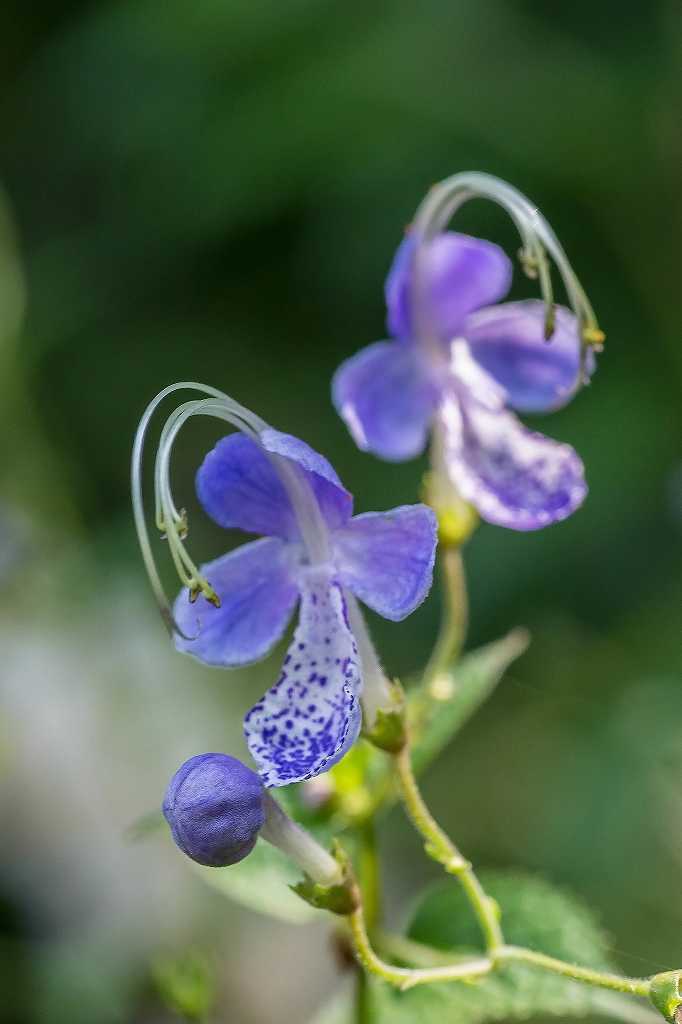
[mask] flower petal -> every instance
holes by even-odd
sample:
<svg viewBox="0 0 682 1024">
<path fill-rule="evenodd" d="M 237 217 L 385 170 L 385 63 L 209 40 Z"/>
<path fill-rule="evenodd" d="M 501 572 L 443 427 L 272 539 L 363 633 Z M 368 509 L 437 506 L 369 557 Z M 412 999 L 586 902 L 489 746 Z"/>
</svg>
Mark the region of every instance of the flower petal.
<svg viewBox="0 0 682 1024">
<path fill-rule="evenodd" d="M 344 487 L 335 471 L 327 459 L 297 437 L 269 428 L 261 433 L 261 442 L 267 451 L 295 462 L 304 470 L 320 506 L 323 515 L 329 527 L 333 529 L 344 524 L 350 519 L 353 509 L 353 497 Z"/>
<path fill-rule="evenodd" d="M 358 447 L 390 461 L 400 461 L 416 457 L 425 448 L 431 419 L 438 401 L 438 389 L 422 367 L 418 352 L 415 348 L 394 342 L 378 342 L 363 349 L 340 366 L 335 373 L 332 384 L 332 394 L 335 407 L 346 423 Z"/>
<path fill-rule="evenodd" d="M 176 635 L 175 641 L 177 649 L 213 666 L 229 667 L 247 664 L 263 658 L 283 635 L 298 598 L 298 589 L 292 573 L 292 553 L 289 545 L 276 538 L 265 538 L 244 545 L 202 567 L 201 571 L 217 592 L 221 601 L 220 608 L 216 608 L 201 595 L 194 604 L 189 602 L 188 591 L 184 590 L 176 599 L 174 613 L 177 623 L 186 635 L 197 637 L 189 641 Z"/>
<path fill-rule="evenodd" d="M 583 502 L 587 492 L 582 461 L 569 445 L 559 443 L 526 429 L 513 414 L 504 410 L 495 410 L 474 401 L 462 401 L 453 396 L 444 403 L 442 413 L 445 430 L 445 461 L 452 481 L 463 498 L 475 506 L 484 520 L 495 524 L 522 531 L 538 529 L 566 518 Z"/>
<path fill-rule="evenodd" d="M 295 515 L 285 488 L 271 459 L 257 442 L 240 433 L 234 433 L 220 440 L 204 460 L 197 474 L 196 487 L 199 499 L 206 513 L 222 527 L 298 540 L 299 532 Z M 297 438 L 269 429 L 261 435 L 262 446 L 267 450 L 296 462 L 303 469 L 320 504 L 323 513 L 331 527 L 345 523 L 352 515 L 352 496 L 344 489 L 327 460 Z"/>
<path fill-rule="evenodd" d="M 279 680 L 247 714 L 244 725 L 247 742 L 266 786 L 280 786 L 310 778 L 328 769 L 341 758 L 358 736 L 361 720 L 360 702 L 361 676 L 355 640 L 349 626 L 340 584 L 330 581 L 328 570 L 309 570 L 301 582 L 301 605 L 300 620 L 287 654 Z"/>
<path fill-rule="evenodd" d="M 512 264 L 502 249 L 489 241 L 454 232 L 443 232 L 433 239 L 424 260 L 425 272 L 428 276 L 428 295 L 431 306 L 430 313 L 435 329 L 444 342 L 448 342 L 460 332 L 463 319 L 475 310 L 499 301 L 508 292 L 512 277 Z M 413 233 L 406 236 L 397 251 L 386 281 L 385 290 L 388 329 L 393 336 L 405 339 L 412 338 L 411 291 L 411 267 L 417 239 Z"/>
<path fill-rule="evenodd" d="M 437 523 L 435 513 L 425 505 L 402 506 L 384 513 L 368 513 L 354 517 L 347 526 L 333 535 L 340 581 L 362 601 L 385 618 L 395 621 L 401 620 L 411 613 L 426 597 L 431 586 L 437 539 Z"/>
<path fill-rule="evenodd" d="M 531 300 L 503 304 L 477 311 L 466 318 L 461 331 L 469 343 L 471 353 L 481 367 L 506 390 L 510 406 L 522 412 L 543 412 L 560 408 L 572 398 L 580 384 L 580 363 L 581 343 L 579 327 L 575 316 L 565 307 L 556 307 L 556 324 L 554 333 L 549 341 L 544 338 L 545 306 L 541 301 Z M 595 367 L 594 353 L 589 350 L 586 369 L 591 373 Z"/>
</svg>

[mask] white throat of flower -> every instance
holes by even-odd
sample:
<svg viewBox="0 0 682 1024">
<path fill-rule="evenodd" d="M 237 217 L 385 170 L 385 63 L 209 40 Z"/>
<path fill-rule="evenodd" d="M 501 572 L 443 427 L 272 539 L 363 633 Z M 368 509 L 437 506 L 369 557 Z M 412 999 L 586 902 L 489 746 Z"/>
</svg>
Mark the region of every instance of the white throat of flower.
<svg viewBox="0 0 682 1024">
<path fill-rule="evenodd" d="M 412 227 L 417 240 L 413 261 L 411 305 L 414 312 L 415 334 L 420 342 L 435 351 L 437 343 L 425 294 L 424 259 L 429 243 L 446 228 L 451 218 L 464 203 L 474 198 L 485 198 L 501 206 L 510 216 L 517 228 L 522 242 L 519 257 L 526 276 L 538 279 L 546 309 L 545 324 L 545 337 L 550 342 L 555 326 L 555 305 L 548 254 L 558 269 L 570 304 L 578 320 L 582 344 L 581 355 L 582 379 L 586 383 L 585 358 L 589 347 L 600 350 L 604 340 L 593 309 L 581 284 L 552 228 L 537 208 L 521 192 L 497 177 L 479 172 L 461 172 L 432 187 L 417 210 Z"/>
<path fill-rule="evenodd" d="M 194 415 L 210 416 L 225 421 L 259 444 L 263 432 L 269 428 L 266 422 L 226 394 L 212 387 L 194 382 L 179 382 L 164 389 L 150 402 L 139 423 L 133 447 L 131 465 L 131 484 L 134 519 L 143 560 L 163 619 L 169 631 L 189 639 L 174 619 L 171 605 L 160 579 L 152 549 L 145 515 L 142 486 L 143 450 L 148 429 L 155 411 L 165 398 L 178 390 L 193 390 L 207 397 L 183 403 L 168 416 L 161 432 L 155 459 L 154 485 L 156 526 L 168 543 L 169 551 L 181 583 L 189 589 L 191 601 L 201 594 L 218 608 L 220 599 L 208 580 L 203 577 L 188 553 L 184 543 L 188 532 L 187 514 L 184 509 L 178 510 L 173 498 L 170 481 L 170 467 L 173 445 L 182 426 Z M 330 550 L 328 531 L 317 501 L 303 472 L 288 460 L 262 449 L 271 461 L 285 488 L 293 507 L 301 535 L 311 564 L 323 564 L 329 560 Z"/>
</svg>

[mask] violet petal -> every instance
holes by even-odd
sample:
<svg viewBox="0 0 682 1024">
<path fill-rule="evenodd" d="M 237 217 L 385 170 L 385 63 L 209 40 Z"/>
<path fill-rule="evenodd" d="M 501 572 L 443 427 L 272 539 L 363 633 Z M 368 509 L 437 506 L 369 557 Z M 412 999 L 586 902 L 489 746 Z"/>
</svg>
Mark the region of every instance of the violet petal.
<svg viewBox="0 0 682 1024">
<path fill-rule="evenodd" d="M 221 600 L 221 608 L 216 608 L 200 595 L 194 603 L 190 603 L 187 590 L 183 590 L 176 600 L 174 610 L 176 621 L 185 634 L 197 638 L 189 641 L 177 635 L 175 641 L 178 650 L 192 655 L 208 665 L 227 667 L 243 665 L 262 659 L 283 635 L 298 598 L 298 589 L 293 574 L 291 546 L 276 538 L 264 538 L 244 545 L 201 567 L 201 573 L 213 586 Z"/>
<path fill-rule="evenodd" d="M 353 518 L 345 528 L 336 532 L 333 539 L 340 581 L 362 601 L 385 618 L 395 621 L 402 620 L 421 604 L 431 588 L 437 538 L 437 521 L 433 510 L 424 504 L 400 507 L 387 512 L 362 514 Z"/>
<path fill-rule="evenodd" d="M 205 458 L 197 474 L 196 487 L 199 500 L 208 515 L 223 528 L 236 528 L 249 532 L 298 539 L 299 533 L 295 515 L 286 490 L 271 459 L 256 441 L 240 433 L 234 433 L 220 440 Z M 343 487 L 327 460 L 300 440 L 270 429 L 262 435 L 262 445 L 273 453 L 293 461 L 305 474 L 331 528 L 343 524 L 352 515 L 352 496 Z"/>
<path fill-rule="evenodd" d="M 522 531 L 535 530 L 566 518 L 580 506 L 587 493 L 583 464 L 574 449 L 525 428 L 512 413 L 487 407 L 473 400 L 466 400 L 453 396 L 444 403 L 441 412 L 445 429 L 445 460 L 451 480 L 463 498 L 475 506 L 483 519 L 495 524 Z"/>
<path fill-rule="evenodd" d="M 470 313 L 477 309 L 497 302 L 507 294 L 512 280 L 512 264 L 502 249 L 489 241 L 454 232 L 443 232 L 430 241 L 423 265 L 428 279 L 424 290 L 429 306 L 429 317 L 439 337 L 446 343 L 460 333 L 463 320 Z M 404 239 L 397 251 L 386 281 L 385 290 L 388 329 L 393 336 L 406 340 L 412 338 L 413 330 L 411 305 L 412 264 L 416 241 L 414 234 L 410 233 Z"/>
<path fill-rule="evenodd" d="M 572 312 L 563 307 L 555 307 L 555 330 L 550 340 L 545 339 L 545 304 L 537 299 L 502 304 L 477 311 L 466 318 L 462 330 L 474 359 L 506 390 L 509 405 L 521 412 L 543 412 L 557 409 L 568 403 L 580 386 L 581 367 L 580 363 L 581 343 L 578 321 Z M 585 367 L 591 374 L 595 367 L 594 354 L 589 350 Z"/>
<path fill-rule="evenodd" d="M 438 402 L 438 389 L 422 366 L 419 354 L 415 348 L 395 342 L 377 342 L 363 349 L 340 366 L 335 373 L 332 384 L 333 401 L 337 410 L 346 423 L 358 447 L 390 461 L 406 460 L 419 455 L 426 445 L 431 418 Z"/>
</svg>

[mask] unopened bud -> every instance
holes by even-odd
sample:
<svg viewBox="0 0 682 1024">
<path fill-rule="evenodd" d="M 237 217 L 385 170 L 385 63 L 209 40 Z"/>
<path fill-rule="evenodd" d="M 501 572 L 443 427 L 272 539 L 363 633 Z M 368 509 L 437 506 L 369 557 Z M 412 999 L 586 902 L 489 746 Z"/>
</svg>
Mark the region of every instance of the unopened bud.
<svg viewBox="0 0 682 1024">
<path fill-rule="evenodd" d="M 658 1011 L 672 1024 L 682 1024 L 682 998 L 680 987 L 682 976 L 682 971 L 677 970 L 658 974 L 651 979 L 649 994 L 650 1000 Z"/>
<path fill-rule="evenodd" d="M 207 753 L 192 757 L 181 766 L 170 782 L 163 804 L 163 812 L 178 847 L 193 860 L 205 866 L 220 867 L 236 864 L 252 851 L 259 836 L 277 847 L 299 866 L 314 886 L 334 890 L 345 885 L 343 869 L 337 860 L 306 831 L 290 819 L 266 789 L 258 775 L 236 758 L 220 753 Z"/>
<path fill-rule="evenodd" d="M 202 865 L 216 867 L 234 864 L 246 857 L 254 847 L 265 818 L 263 803 L 264 788 L 259 776 L 238 760 L 223 753 L 207 753 L 189 758 L 172 777 L 163 804 L 163 813 L 170 826 L 173 838 L 180 849 L 189 857 Z"/>
</svg>

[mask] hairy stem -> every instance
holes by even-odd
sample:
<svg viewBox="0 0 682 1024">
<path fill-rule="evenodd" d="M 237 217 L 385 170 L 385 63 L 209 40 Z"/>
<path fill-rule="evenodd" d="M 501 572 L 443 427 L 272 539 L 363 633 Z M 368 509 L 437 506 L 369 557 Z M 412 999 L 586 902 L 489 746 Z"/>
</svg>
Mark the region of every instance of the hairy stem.
<svg viewBox="0 0 682 1024">
<path fill-rule="evenodd" d="M 396 967 L 382 960 L 373 949 L 368 937 L 362 904 L 349 917 L 350 932 L 354 950 L 359 961 L 368 972 L 403 990 L 419 985 L 440 982 L 470 980 L 488 973 L 493 968 L 493 962 L 488 958 L 477 958 L 440 967 L 413 969 Z"/>
<path fill-rule="evenodd" d="M 574 980 L 614 991 L 648 997 L 651 985 L 650 980 L 646 978 L 635 978 L 599 971 L 565 962 L 538 952 L 521 947 L 504 945 L 497 950 L 496 959 L 499 962 L 518 961 L 530 964 Z"/>
<path fill-rule="evenodd" d="M 444 605 L 439 632 L 434 648 L 424 673 L 424 683 L 427 688 L 438 685 L 438 680 L 457 661 L 463 646 L 468 623 L 468 604 L 465 573 L 461 549 L 457 547 L 445 547 L 440 558 L 440 567 Z"/>
<path fill-rule="evenodd" d="M 497 905 L 484 891 L 469 862 L 465 859 L 451 840 L 434 819 L 424 801 L 412 769 L 409 745 L 394 757 L 402 799 L 409 817 L 423 839 L 427 853 L 441 864 L 447 872 L 457 877 L 465 892 L 483 933 L 488 953 L 493 957 L 504 942 L 499 922 L 499 911 Z"/>
<path fill-rule="evenodd" d="M 523 947 L 503 944 L 495 910 L 490 921 L 486 916 L 495 905 L 485 895 L 468 865 L 468 879 L 465 885 L 473 905 L 479 908 L 479 918 L 489 944 L 488 956 L 448 955 L 401 936 L 378 933 L 382 950 L 399 960 L 420 966 L 402 967 L 384 961 L 374 949 L 369 938 L 361 891 L 352 879 L 354 909 L 347 917 L 353 951 L 360 965 L 369 973 L 402 990 L 420 985 L 448 982 L 469 982 L 494 972 L 507 963 L 518 962 L 582 983 L 612 992 L 647 997 L 653 994 L 652 984 L 665 975 L 652 978 L 634 978 L 578 965 Z M 429 842 L 445 844 L 459 865 L 461 858 L 452 844 L 439 829 L 423 804 L 415 811 L 420 823 L 419 828 L 429 828 Z M 358 989 L 357 1020 L 364 1022 L 367 1011 L 367 988 L 362 986 Z"/>
</svg>

